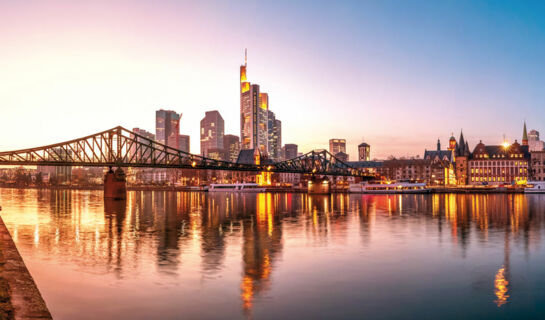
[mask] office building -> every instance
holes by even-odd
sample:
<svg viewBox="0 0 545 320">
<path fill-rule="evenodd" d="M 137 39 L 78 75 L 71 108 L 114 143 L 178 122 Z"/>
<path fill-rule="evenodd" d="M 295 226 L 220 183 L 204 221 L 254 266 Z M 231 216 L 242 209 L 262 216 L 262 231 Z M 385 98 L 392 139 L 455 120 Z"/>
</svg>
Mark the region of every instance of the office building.
<svg viewBox="0 0 545 320">
<path fill-rule="evenodd" d="M 538 131 L 534 130 L 531 130 L 528 134 L 528 144 L 530 152 L 539 151 L 543 151 L 545 147 L 545 146 L 544 142 L 540 140 L 540 136 Z"/>
<path fill-rule="evenodd" d="M 287 160 L 295 158 L 298 156 L 298 146 L 295 144 L 286 144 L 283 149 L 284 149 L 284 159 Z"/>
<path fill-rule="evenodd" d="M 346 153 L 346 140 L 344 139 L 330 139 L 329 142 L 329 153 L 332 153 L 330 154 L 335 155 L 341 152 Z"/>
<path fill-rule="evenodd" d="M 143 129 L 137 128 L 133 128 L 132 132 L 138 135 L 153 141 L 155 141 L 155 134 L 154 134 Z M 138 139 L 138 141 L 143 141 L 146 139 Z"/>
<path fill-rule="evenodd" d="M 155 134 L 154 134 L 143 129 L 137 128 L 133 128 L 132 132 L 135 134 L 130 136 L 135 139 L 138 143 L 149 144 L 151 139 L 151 141 L 155 141 Z M 138 150 L 140 150 L 139 155 L 140 157 L 144 155 L 144 151 L 141 149 L 138 149 L 137 146 L 133 145 L 130 150 L 130 154 L 133 156 L 136 152 Z"/>
<path fill-rule="evenodd" d="M 273 160 L 278 161 L 281 157 L 281 150 L 282 146 L 281 141 L 281 121 L 276 118 L 274 112 L 268 110 L 268 151 L 269 157 Z"/>
<path fill-rule="evenodd" d="M 171 110 L 165 110 L 161 109 L 156 111 L 156 141 L 162 144 L 164 144 L 177 149 L 179 146 L 179 127 L 181 115 Z"/>
<path fill-rule="evenodd" d="M 190 136 L 188 135 L 179 135 L 179 145 L 178 149 L 185 152 L 190 153 Z"/>
<path fill-rule="evenodd" d="M 224 135 L 224 140 L 223 145 L 225 154 L 224 159 L 225 161 L 236 162 L 240 151 L 240 141 L 239 137 L 235 135 L 227 134 L 228 135 Z"/>
<path fill-rule="evenodd" d="M 247 60 L 245 55 L 245 61 L 244 65 L 240 66 L 240 115 L 241 145 L 241 149 L 259 149 L 261 153 L 267 153 L 268 149 L 268 122 L 269 98 L 267 93 L 260 92 L 260 87 L 256 84 L 252 84 L 247 81 Z"/>
<path fill-rule="evenodd" d="M 201 154 L 206 157 L 209 157 L 209 151 L 214 149 L 214 159 L 220 160 L 223 158 L 223 154 L 224 124 L 224 120 L 218 111 L 214 110 L 215 111 L 207 111 L 204 118 L 200 121 L 200 131 Z M 220 155 L 218 158 L 218 154 Z"/>
</svg>

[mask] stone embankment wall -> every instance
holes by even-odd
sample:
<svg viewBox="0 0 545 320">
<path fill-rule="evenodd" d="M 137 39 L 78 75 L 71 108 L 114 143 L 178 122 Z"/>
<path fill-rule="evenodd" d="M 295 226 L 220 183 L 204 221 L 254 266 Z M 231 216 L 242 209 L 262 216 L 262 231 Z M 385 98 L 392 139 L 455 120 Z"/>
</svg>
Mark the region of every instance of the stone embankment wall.
<svg viewBox="0 0 545 320">
<path fill-rule="evenodd" d="M 3 221 L 0 217 L 0 319 L 14 320 L 33 319 L 52 319 L 51 315 L 34 281 L 16 247 L 9 232 L 5 226 Z"/>
</svg>

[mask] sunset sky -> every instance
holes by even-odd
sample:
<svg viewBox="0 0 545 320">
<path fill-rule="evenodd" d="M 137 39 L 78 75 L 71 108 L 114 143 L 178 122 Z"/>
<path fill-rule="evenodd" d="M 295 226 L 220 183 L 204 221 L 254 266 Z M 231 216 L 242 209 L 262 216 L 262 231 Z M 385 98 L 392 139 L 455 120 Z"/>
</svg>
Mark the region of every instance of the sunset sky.
<svg viewBox="0 0 545 320">
<path fill-rule="evenodd" d="M 434 149 L 438 137 L 445 146 L 452 131 L 457 138 L 462 128 L 471 148 L 481 139 L 486 143 L 499 144 L 504 133 L 509 140 L 521 139 L 523 122 L 545 134 L 545 1 L 271 1 L 267 2 L 247 1 L 0 1 L 0 151 L 18 149 L 69 140 L 120 125 L 130 129 L 136 127 L 155 132 L 155 110 L 162 108 L 182 112 L 181 133 L 191 135 L 191 152 L 199 153 L 199 122 L 208 110 L 218 110 L 224 118 L 226 133 L 240 135 L 239 68 L 244 58 L 244 48 L 248 48 L 248 79 L 269 93 L 271 109 L 283 123 L 283 143 L 297 143 L 301 151 L 327 147 L 329 138 L 346 138 L 351 159 L 355 161 L 357 145 L 364 140 L 372 145 L 372 158 L 423 154 L 425 148 Z"/>
</svg>

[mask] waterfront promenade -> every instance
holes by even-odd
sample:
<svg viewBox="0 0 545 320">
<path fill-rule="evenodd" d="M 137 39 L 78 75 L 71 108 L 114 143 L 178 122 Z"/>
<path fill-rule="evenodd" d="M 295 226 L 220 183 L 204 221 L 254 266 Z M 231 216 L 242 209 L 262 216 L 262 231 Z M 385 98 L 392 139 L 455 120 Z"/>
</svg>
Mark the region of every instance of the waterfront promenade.
<svg viewBox="0 0 545 320">
<path fill-rule="evenodd" d="M 17 320 L 34 319 L 52 319 L 51 315 L 35 283 L 26 266 L 13 241 L 3 221 L 0 217 L 0 319 L 5 320 L 9 320 L 13 319 Z"/>
</svg>

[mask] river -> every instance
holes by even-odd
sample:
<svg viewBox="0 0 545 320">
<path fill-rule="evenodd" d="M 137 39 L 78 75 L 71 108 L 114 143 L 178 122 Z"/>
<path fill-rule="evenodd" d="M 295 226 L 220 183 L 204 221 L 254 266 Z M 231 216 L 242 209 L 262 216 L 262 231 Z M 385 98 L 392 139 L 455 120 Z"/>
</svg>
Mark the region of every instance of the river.
<svg viewBox="0 0 545 320">
<path fill-rule="evenodd" d="M 267 319 L 338 318 L 399 319 L 406 318 L 479 319 L 484 318 L 543 317 L 545 313 L 545 195 L 502 194 L 362 195 L 334 194 L 329 196 L 277 193 L 248 194 L 148 191 L 130 191 L 126 201 L 104 201 L 101 191 L 0 189 L 1 215 L 55 319 L 229 319 L 244 318 Z"/>
</svg>

